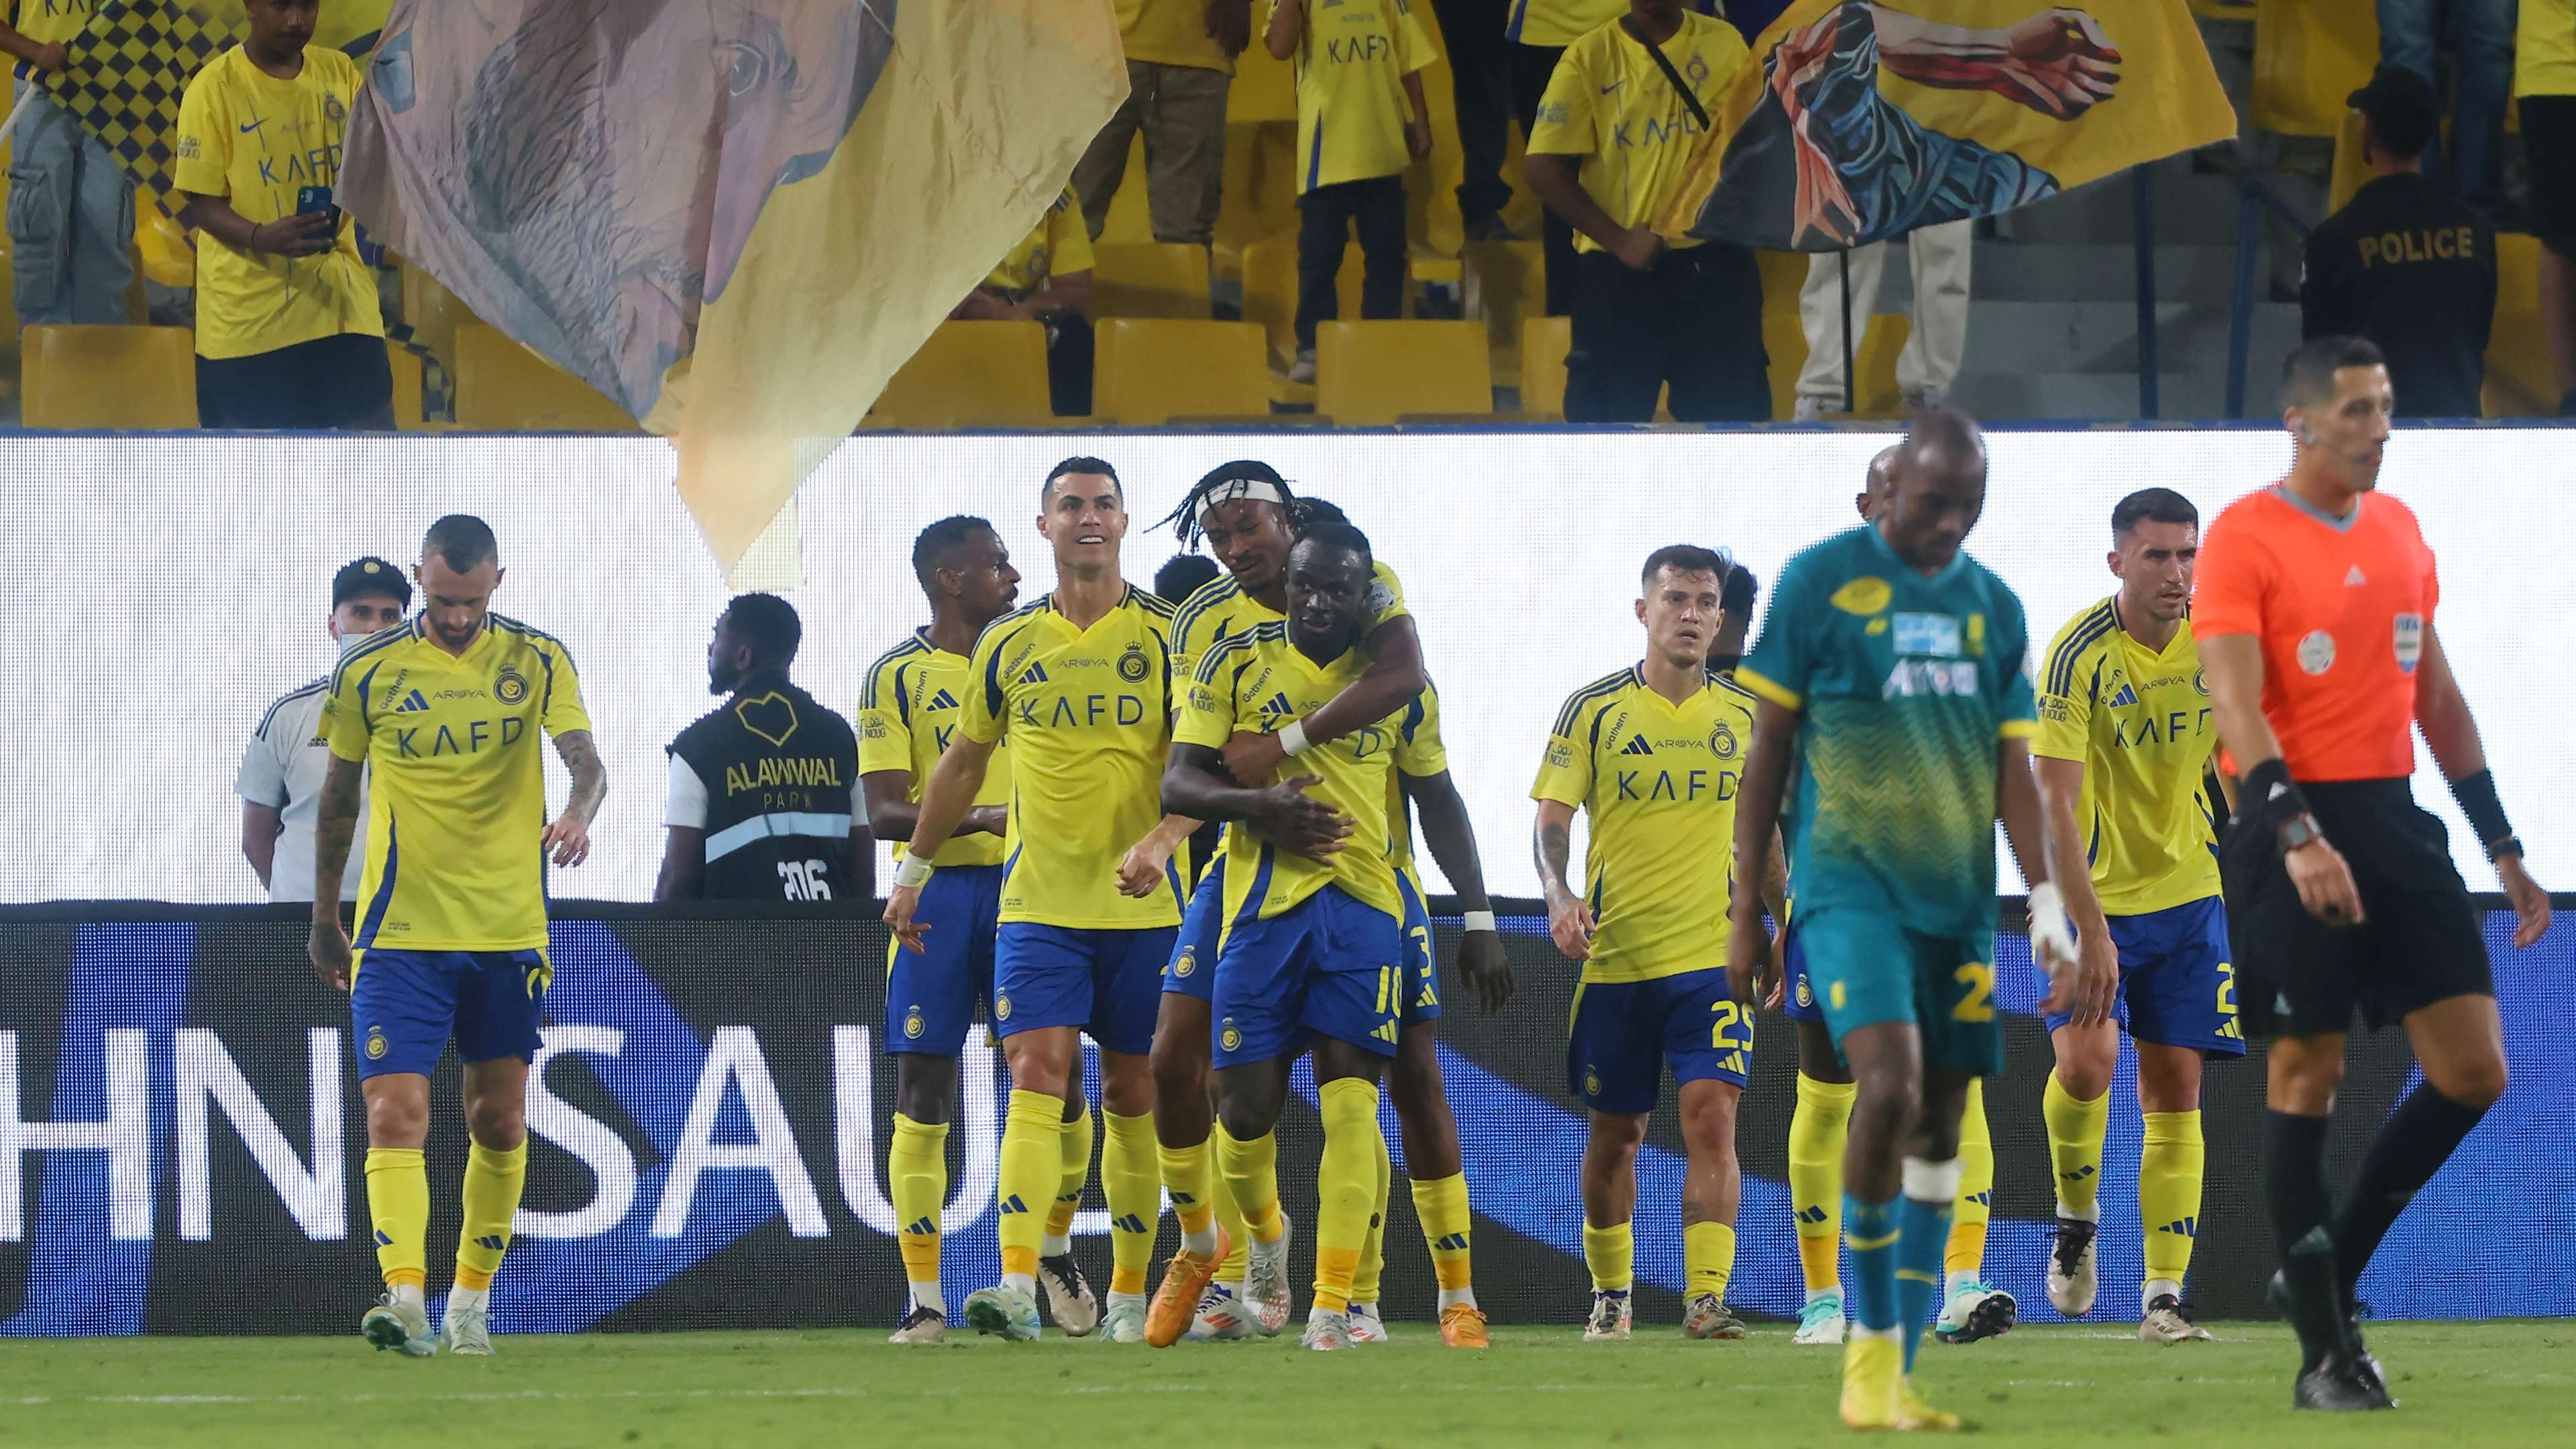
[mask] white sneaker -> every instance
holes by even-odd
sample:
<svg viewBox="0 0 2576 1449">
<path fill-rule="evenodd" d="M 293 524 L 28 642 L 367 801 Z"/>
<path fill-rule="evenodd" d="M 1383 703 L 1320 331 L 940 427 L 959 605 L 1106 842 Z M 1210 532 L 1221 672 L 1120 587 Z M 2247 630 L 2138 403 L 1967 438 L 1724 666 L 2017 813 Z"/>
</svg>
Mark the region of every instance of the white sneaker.
<svg viewBox="0 0 2576 1449">
<path fill-rule="evenodd" d="M 1087 1336 L 1101 1321 L 1100 1306 L 1077 1261 L 1070 1253 L 1040 1259 L 1037 1274 L 1048 1315 L 1060 1331 L 1071 1337 Z"/>
<path fill-rule="evenodd" d="M 1145 1302 L 1118 1298 L 1113 1295 L 1113 1301 L 1101 1322 L 1104 1340 L 1114 1344 L 1143 1343 L 1145 1338 L 1147 1310 Z"/>
<path fill-rule="evenodd" d="M 1352 1303 L 1349 1309 L 1350 1334 L 1354 1344 L 1382 1344 L 1389 1341 L 1389 1335 L 1380 1315 L 1377 1303 L 1364 1304 Z"/>
<path fill-rule="evenodd" d="M 1633 1306 L 1631 1293 L 1596 1291 L 1583 1334 L 1584 1342 L 1625 1341 L 1631 1336 Z"/>
<path fill-rule="evenodd" d="M 407 1356 L 432 1357 L 438 1349 L 423 1306 L 397 1300 L 387 1293 L 362 1317 L 361 1330 L 363 1336 L 380 1351 L 393 1349 Z"/>
<path fill-rule="evenodd" d="M 1842 1293 L 1837 1289 L 1819 1295 L 1807 1303 L 1802 1310 L 1799 1327 L 1791 1340 L 1794 1345 L 1823 1346 L 1842 1346 L 1846 1335 L 1846 1323 Z"/>
<path fill-rule="evenodd" d="M 1257 1314 L 1242 1298 L 1234 1285 L 1212 1282 L 1199 1300 L 1193 1325 L 1185 1337 L 1194 1341 L 1236 1341 L 1252 1338 L 1258 1333 Z"/>
<path fill-rule="evenodd" d="M 1249 1246 L 1244 1296 L 1256 1310 L 1256 1327 L 1263 1336 L 1274 1336 L 1284 1328 L 1293 1307 L 1293 1290 L 1289 1273 L 1289 1251 L 1293 1241 L 1293 1220 L 1281 1213 L 1281 1233 L 1276 1241 L 1265 1245 L 1256 1238 Z"/>
<path fill-rule="evenodd" d="M 902 1345 L 937 1345 L 944 1341 L 946 1322 L 944 1313 L 915 1304 L 908 1312 L 897 1329 L 889 1335 L 887 1343 Z"/>
<path fill-rule="evenodd" d="M 1917 414 L 1946 406 L 1948 393 L 1945 388 L 1927 387 L 1922 389 L 1901 393 L 1901 400 L 1904 411 L 1910 414 Z"/>
<path fill-rule="evenodd" d="M 2159 1294 L 2143 1315 L 2138 1334 L 2140 1341 L 2166 1345 L 2195 1340 L 2211 1340 L 2211 1334 L 2191 1320 L 2189 1307 L 2172 1294 Z"/>
<path fill-rule="evenodd" d="M 1827 415 L 1842 416 L 1843 411 L 1838 402 L 1829 409 L 1825 399 L 1813 396 L 1802 395 L 1795 398 L 1792 422 L 1815 422 L 1823 420 Z"/>
<path fill-rule="evenodd" d="M 2098 1291 L 2095 1244 L 2098 1228 L 2094 1222 L 2060 1216 L 2057 1220 L 2055 1238 L 2048 1262 L 2046 1278 L 2047 1292 L 2053 1308 L 2070 1319 L 2084 1317 L 2094 1305 Z"/>
<path fill-rule="evenodd" d="M 997 1334 L 1011 1342 L 1031 1341 L 1039 1336 L 1041 1327 L 1037 1302 L 1032 1296 L 1004 1285 L 976 1291 L 963 1304 L 967 1322 L 981 1334 Z"/>
<path fill-rule="evenodd" d="M 460 1306 L 452 1293 L 444 1315 L 441 1334 L 447 1352 L 453 1355 L 474 1356 L 494 1356 L 494 1350 L 490 1338 L 490 1318 L 488 1306 Z"/>
<path fill-rule="evenodd" d="M 1329 1312 L 1318 1308 L 1311 1311 L 1309 1322 L 1301 1338 L 1301 1346 L 1312 1350 L 1329 1351 L 1353 1348 L 1354 1344 L 1350 1315 L 1346 1312 Z"/>
<path fill-rule="evenodd" d="M 1314 383 L 1317 377 L 1316 351 L 1312 347 L 1298 350 L 1288 374 L 1289 380 L 1296 383 Z"/>
</svg>

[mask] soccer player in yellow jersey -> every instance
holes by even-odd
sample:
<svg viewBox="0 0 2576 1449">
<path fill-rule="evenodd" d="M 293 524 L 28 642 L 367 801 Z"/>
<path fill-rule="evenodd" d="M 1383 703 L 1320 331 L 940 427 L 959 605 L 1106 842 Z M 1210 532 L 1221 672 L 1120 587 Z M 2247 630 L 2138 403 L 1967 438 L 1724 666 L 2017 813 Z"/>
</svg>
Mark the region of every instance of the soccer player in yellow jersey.
<svg viewBox="0 0 2576 1449">
<path fill-rule="evenodd" d="M 1185 1245 L 1159 1291 L 1148 1342 L 1180 1330 L 1203 1273 L 1213 1277 L 1197 1301 L 1192 1337 L 1225 1339 L 1277 1332 L 1291 1311 L 1287 1219 L 1251 1230 L 1228 1218 L 1223 1223 L 1233 1250 L 1212 1270 L 1189 1252 L 1187 1234 L 1204 1212 L 1196 1183 L 1212 1189 L 1209 1006 L 1222 917 L 1224 859 L 1220 855 L 1194 896 L 1166 975 L 1154 1054 L 1164 1175 L 1184 1227 Z M 1365 671 L 1311 714 L 1267 732 L 1238 732 L 1223 748 L 1229 772 L 1238 780 L 1271 781 L 1288 758 L 1283 736 L 1311 749 L 1401 712 L 1428 717 L 1403 733 L 1395 777 L 1423 804 L 1426 836 L 1468 913 L 1459 966 L 1491 1011 L 1511 995 L 1510 975 L 1483 891 L 1480 867 L 1437 740 L 1437 704 L 1423 671 L 1418 637 L 1395 573 L 1375 562 L 1363 620 Z M 1167 518 L 1186 545 L 1205 539 L 1227 572 L 1192 594 L 1174 617 L 1176 671 L 1186 675 L 1213 645 L 1284 617 L 1286 561 L 1299 529 L 1317 521 L 1347 521 L 1325 500 L 1297 497 L 1273 467 L 1238 459 L 1209 470 Z M 1387 1083 L 1405 1136 L 1408 1179 L 1440 1279 L 1445 1339 L 1475 1338 L 1472 1311 L 1472 1224 L 1455 1121 L 1441 1081 L 1433 1022 L 1441 1011 L 1431 975 L 1405 996 L 1404 1031 Z M 1364 1344 L 1384 1339 L 1373 1293 L 1353 1299 L 1353 1337 Z M 1406 915 L 1407 938 L 1428 944 L 1431 927 L 1415 880 Z M 1399 875 L 1412 879 L 1406 811 L 1391 798 Z M 1371 1242 L 1382 1233 L 1387 1191 L 1381 1187 Z M 1249 1145 L 1267 1161 L 1275 1142 Z M 1217 1193 L 1219 1218 L 1229 1204 Z"/>
<path fill-rule="evenodd" d="M 2202 1193 L 2205 1154 L 2199 1099 L 2204 1058 L 2245 1053 L 2205 780 L 2218 736 L 2188 612 L 2200 540 L 2195 506 L 2170 489 L 2150 488 L 2127 495 L 2114 507 L 2109 565 L 2119 592 L 2068 622 L 2050 646 L 2039 688 L 2034 767 L 2049 820 L 2053 862 L 2083 953 L 2117 972 L 2120 997 L 2114 1016 L 2136 1045 L 2143 1138 L 2138 1178 L 2145 1262 L 2139 1338 L 2164 1345 L 2207 1337 L 2181 1303 Z M 2057 1232 L 2046 1275 L 2051 1303 L 2069 1317 L 2083 1317 L 2095 1304 L 2098 1192 L 2118 1034 L 2111 1020 L 2080 1025 L 2054 1013 L 2046 1018 L 2057 1059 L 2042 1100 L 2056 1185 Z"/>
<path fill-rule="evenodd" d="M 1725 877 L 1708 880 L 1708 842 L 1731 839 L 1733 803 L 1754 718 L 1753 697 L 1707 667 L 1722 622 L 1722 589 L 1732 564 L 1708 548 L 1683 543 L 1658 549 L 1645 560 L 1637 615 L 1649 634 L 1644 660 L 1575 692 L 1558 715 L 1531 793 L 1538 805 L 1534 849 L 1555 944 L 1583 967 L 1568 1028 L 1567 1083 L 1589 1111 L 1589 1139 L 1581 1169 L 1584 1254 L 1595 1286 L 1585 1341 L 1626 1340 L 1632 1317 L 1635 1162 L 1668 1063 L 1676 1080 L 1688 1165 L 1680 1207 L 1687 1276 L 1683 1334 L 1691 1339 L 1740 1339 L 1747 1330 L 1723 1303 L 1735 1256 L 1734 1222 L 1742 1189 L 1734 1130 L 1754 1047 L 1751 1007 L 1733 1001 L 1724 969 L 1727 916 Z M 1578 810 L 1589 816 L 1590 836 L 1580 890 L 1569 882 L 1570 829 Z"/>
<path fill-rule="evenodd" d="M 1222 1188 L 1250 1226 L 1275 1221 L 1280 1212 L 1274 1154 L 1251 1149 L 1269 1139 L 1285 1099 L 1291 1062 L 1311 1046 L 1325 1140 L 1318 1176 L 1315 1295 L 1303 1344 L 1321 1351 L 1353 1346 L 1348 1303 L 1367 1235 L 1384 1146 L 1378 1125 L 1379 1077 L 1397 1047 L 1403 998 L 1413 974 L 1400 927 L 1401 895 L 1389 853 L 1387 809 L 1394 752 L 1389 720 L 1304 752 L 1293 777 L 1254 788 L 1236 784 L 1219 750 L 1240 729 L 1276 729 L 1316 710 L 1367 668 L 1360 641 L 1373 564 L 1366 538 L 1347 524 L 1320 524 L 1307 529 L 1289 555 L 1286 621 L 1265 624 L 1209 649 L 1193 674 L 1163 786 L 1165 807 L 1177 815 L 1247 824 L 1227 832 L 1224 919 L 1215 966 L 1215 1066 Z"/>
<path fill-rule="evenodd" d="M 324 717 L 331 760 L 319 800 L 315 880 L 341 878 L 366 781 L 368 823 L 354 942 L 330 892 L 314 903 L 308 953 L 324 982 L 349 991 L 369 1143 L 365 1169 L 372 1234 L 387 1293 L 361 1324 L 369 1342 L 417 1357 L 436 1353 L 425 1310 L 425 1238 L 430 1208 L 423 1152 L 429 1121 L 429 1076 L 452 1035 L 463 1063 L 462 1098 L 471 1147 L 464 1177 L 455 1279 L 441 1325 L 450 1353 L 488 1355 L 490 1285 L 506 1249 L 527 1173 L 524 1101 L 550 981 L 544 865 L 577 866 L 588 856 L 588 829 L 605 793 L 605 776 L 570 655 L 558 640 L 488 609 L 503 576 L 492 531 L 480 518 L 451 514 L 430 527 L 414 574 L 425 604 L 414 620 L 350 647 L 334 670 Z M 538 731 L 551 735 L 573 778 L 564 813 L 548 823 Z"/>
<path fill-rule="evenodd" d="M 1094 457 L 1059 462 L 1044 484 L 1038 527 L 1053 549 L 1059 586 L 1036 603 L 999 618 L 981 633 L 969 662 L 960 720 L 923 793 L 884 917 L 905 950 L 919 953 L 941 925 L 925 911 L 935 861 L 979 797 L 995 751 L 1008 737 L 1011 796 L 999 896 L 992 1015 L 1014 1082 L 1000 1154 L 998 1191 L 1003 1283 L 968 1296 L 964 1312 L 978 1331 L 1026 1341 L 1039 1332 L 1036 1286 L 1045 1225 L 1038 1209 L 1058 1196 L 1063 1175 L 1065 1115 L 1081 1070 L 1080 1035 L 1086 1031 L 1100 1047 L 1105 1128 L 1101 1175 L 1112 1222 L 1113 1280 L 1102 1324 L 1112 1342 L 1143 1341 L 1146 1274 L 1160 1208 L 1149 1063 L 1159 978 L 1181 915 L 1180 882 L 1165 867 L 1196 821 L 1161 817 L 1158 782 L 1171 735 L 1169 605 L 1121 578 L 1118 554 L 1130 521 L 1114 468 Z"/>
<path fill-rule="evenodd" d="M 920 951 L 889 941 L 885 1050 L 896 1059 L 898 1087 L 886 1170 L 911 1303 L 890 1342 L 940 1343 L 946 1329 L 946 1302 L 941 1282 L 942 1213 L 947 1191 L 945 1148 L 957 1081 L 957 1059 L 979 1003 L 990 1009 L 1010 785 L 1006 746 L 999 746 L 983 784 L 957 830 L 940 850 L 917 912 L 926 925 Z M 857 722 L 860 778 L 872 832 L 905 853 L 927 781 L 963 715 L 971 650 L 982 629 L 1011 610 L 1021 578 L 987 520 L 959 515 L 933 522 L 915 539 L 913 570 L 931 604 L 932 620 L 876 660 L 863 683 Z M 1056 1326 L 1076 1337 L 1097 1325 L 1099 1307 L 1070 1248 L 1069 1232 L 1089 1171 L 1095 1136 L 1088 1104 L 1068 1086 L 1062 1143 L 1063 1176 L 1047 1220 L 1037 1274 Z"/>
</svg>

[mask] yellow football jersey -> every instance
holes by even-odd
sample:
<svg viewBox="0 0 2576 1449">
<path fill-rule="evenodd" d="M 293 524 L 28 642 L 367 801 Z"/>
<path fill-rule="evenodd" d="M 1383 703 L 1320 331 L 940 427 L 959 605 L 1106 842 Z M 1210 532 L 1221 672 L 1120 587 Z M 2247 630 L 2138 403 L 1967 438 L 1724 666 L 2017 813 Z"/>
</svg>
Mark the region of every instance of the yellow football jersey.
<svg viewBox="0 0 2576 1449">
<path fill-rule="evenodd" d="M 1118 893 L 1115 870 L 1127 851 L 1161 820 L 1161 778 L 1172 730 L 1171 605 L 1131 584 L 1121 602 L 1088 629 L 1077 629 L 1047 596 L 989 625 L 975 645 L 960 728 L 969 739 L 1010 744 L 1010 818 L 999 919 L 1090 929 L 1142 929 L 1179 923 L 1183 868 L 1170 870 L 1167 890 L 1139 900 Z"/>
<path fill-rule="evenodd" d="M 2086 768 L 2077 812 L 2097 894 L 2105 914 L 2135 916 L 2219 895 L 2213 818 L 2202 779 L 2218 742 L 2211 703 L 2190 620 L 2184 619 L 2161 654 L 2144 648 L 2121 626 L 2116 598 L 2076 615 L 2050 646 L 2038 693 L 2039 728 L 2032 747 L 2036 756 L 2081 762 Z"/>
<path fill-rule="evenodd" d="M 1402 79 L 1431 65 L 1438 56 L 1407 0 L 1336 0 L 1330 4 L 1308 4 L 1293 67 L 1298 123 L 1296 149 L 1300 194 L 1325 185 L 1399 175 L 1412 163 L 1406 140 L 1410 108 Z M 1279 0 L 1271 0 L 1268 12 L 1275 14 Z"/>
<path fill-rule="evenodd" d="M 1092 271 L 1097 262 L 1075 192 L 1067 187 L 1029 233 L 989 273 L 982 286 L 1022 298 L 1053 278 Z"/>
<path fill-rule="evenodd" d="M 18 0 L 13 4 L 0 7 L 13 28 L 30 40 L 42 44 L 68 41 L 81 33 L 95 18 L 98 0 Z"/>
<path fill-rule="evenodd" d="M 1124 55 L 1127 60 L 1232 73 L 1235 63 L 1208 32 L 1206 0 L 1116 0 Z M 1256 32 L 1253 44 L 1261 44 Z"/>
<path fill-rule="evenodd" d="M 590 730 L 571 656 L 555 638 L 496 614 L 460 657 L 430 641 L 416 619 L 348 648 L 333 673 L 324 716 L 328 748 L 339 759 L 367 762 L 369 775 L 366 852 L 353 945 L 406 950 L 508 951 L 548 945 L 541 835 L 548 821 L 540 735 Z"/>
<path fill-rule="evenodd" d="M 1422 892 L 1422 880 L 1414 857 L 1411 810 L 1402 790 L 1401 778 L 1437 776 L 1448 770 L 1448 759 L 1440 732 L 1440 708 L 1436 688 L 1426 687 L 1391 723 L 1396 735 L 1394 769 L 1390 774 L 1388 792 L 1389 855 L 1396 871 L 1409 879 L 1418 894 Z"/>
<path fill-rule="evenodd" d="M 1588 32 L 1565 50 L 1543 95 L 1527 147 L 1531 153 L 1581 157 L 1580 179 L 1586 192 L 1613 221 L 1623 226 L 1649 225 L 1681 189 L 1701 127 L 1645 46 L 1614 22 Z M 1713 119 L 1724 92 L 1750 54 L 1739 33 L 1725 21 L 1685 11 L 1680 29 L 1659 48 Z M 1578 232 L 1577 250 L 1598 252 L 1601 244 Z M 1675 249 L 1701 245 L 1699 238 L 1666 238 Z"/>
<path fill-rule="evenodd" d="M 860 774 L 903 770 L 908 776 L 907 799 L 916 804 L 961 719 L 968 690 L 970 659 L 936 648 L 925 629 L 916 629 L 906 640 L 874 661 L 863 683 L 856 725 Z M 933 857 L 937 866 L 992 866 L 1006 858 L 1004 837 L 979 832 L 953 835 Z M 1009 746 L 997 745 L 973 805 L 1007 805 L 1011 797 Z M 898 860 L 907 853 L 905 842 L 893 844 Z"/>
<path fill-rule="evenodd" d="M 1714 673 L 1697 693 L 1677 707 L 1647 686 L 1640 667 L 1631 667 L 1578 690 L 1559 712 L 1531 796 L 1577 807 L 1589 816 L 1584 888 L 1596 926 L 1582 978 L 1589 983 L 1649 980 L 1724 965 L 1736 796 L 1753 729 L 1754 696 Z"/>
<path fill-rule="evenodd" d="M 1259 918 L 1269 919 L 1295 906 L 1329 884 L 1399 919 L 1403 912 L 1395 885 L 1387 809 L 1397 742 L 1397 715 L 1388 720 L 1313 747 L 1281 767 L 1283 772 L 1321 777 L 1308 793 L 1349 817 L 1354 828 L 1339 852 L 1323 863 L 1276 848 L 1234 823 L 1226 831 L 1223 919 L 1230 923 L 1256 898 Z M 1317 709 L 1366 671 L 1369 658 L 1355 647 L 1329 663 L 1318 664 L 1295 647 L 1283 622 L 1272 622 L 1227 640 L 1207 652 L 1194 675 L 1174 733 L 1176 742 L 1218 749 L 1237 731 L 1271 733 Z"/>
<path fill-rule="evenodd" d="M 1178 607 L 1173 617 L 1172 645 L 1176 678 L 1194 679 L 1198 661 L 1215 643 L 1249 632 L 1260 624 L 1284 621 L 1284 616 L 1242 590 L 1231 575 L 1221 574 L 1190 594 Z M 1363 634 L 1372 633 L 1391 619 L 1408 613 L 1400 578 L 1383 562 L 1373 563 L 1373 584 L 1365 606 L 1369 621 Z"/>
</svg>

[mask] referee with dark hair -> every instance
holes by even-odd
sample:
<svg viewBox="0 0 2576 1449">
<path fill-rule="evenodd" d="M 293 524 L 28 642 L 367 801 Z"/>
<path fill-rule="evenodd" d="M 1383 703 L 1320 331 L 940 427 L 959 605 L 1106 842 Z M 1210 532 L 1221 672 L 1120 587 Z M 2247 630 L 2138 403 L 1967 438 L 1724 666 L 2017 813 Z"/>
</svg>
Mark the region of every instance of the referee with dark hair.
<svg viewBox="0 0 2576 1449">
<path fill-rule="evenodd" d="M 772 594 L 754 593 L 736 597 L 717 621 L 708 654 L 709 692 L 727 697 L 725 704 L 691 724 L 667 748 L 670 760 L 666 850 L 655 888 L 656 902 L 722 898 L 802 901 L 873 898 L 875 851 L 860 798 L 856 737 L 849 722 L 790 681 L 789 670 L 801 641 L 801 623 L 792 605 Z"/>
<path fill-rule="evenodd" d="M 2549 927 L 2551 902 L 2526 871 L 2471 716 L 2434 629 L 2438 574 L 2413 513 L 2399 500 L 2375 492 L 2395 399 L 2380 350 L 2363 339 L 2327 336 L 2304 343 L 2286 362 L 2284 423 L 2297 439 L 2294 465 L 2282 482 L 2232 503 L 2207 529 L 2192 613 L 2218 729 L 2236 781 L 2236 815 L 2222 848 L 2222 876 L 2246 1028 L 2269 1037 L 2264 1187 L 2283 1267 L 2273 1284 L 2304 1349 L 2293 1404 L 2333 1412 L 2396 1406 L 2354 1323 L 2353 1290 L 2385 1233 L 2507 1086 L 2502 1027 L 2478 915 L 2451 857 L 2445 825 L 2412 801 L 2413 731 L 2419 725 L 2519 917 L 2515 945 L 2527 950 Z M 2342 1213 L 2331 1210 L 2323 1154 L 2354 1009 L 2369 1029 L 2401 1022 L 2424 1077 L 2381 1126 Z"/>
</svg>

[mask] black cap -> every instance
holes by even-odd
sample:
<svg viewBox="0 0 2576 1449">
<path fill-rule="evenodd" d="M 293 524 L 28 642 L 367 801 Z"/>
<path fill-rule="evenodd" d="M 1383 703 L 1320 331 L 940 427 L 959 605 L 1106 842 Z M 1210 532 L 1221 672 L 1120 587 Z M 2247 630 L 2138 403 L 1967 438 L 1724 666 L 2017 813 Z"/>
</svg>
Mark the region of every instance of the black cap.
<svg viewBox="0 0 2576 1449">
<path fill-rule="evenodd" d="M 332 607 L 336 608 L 354 598 L 372 595 L 392 596 L 401 608 L 408 609 L 413 591 L 408 580 L 398 567 L 380 558 L 367 555 L 340 567 L 334 576 L 331 599 Z"/>
<path fill-rule="evenodd" d="M 2412 159 L 2422 154 L 2437 134 L 2440 118 L 2439 99 L 2431 80 L 2403 66 L 2381 64 L 2368 85 L 2349 94 L 2348 105 L 2361 112 L 2378 144 L 2399 159 Z"/>
</svg>

